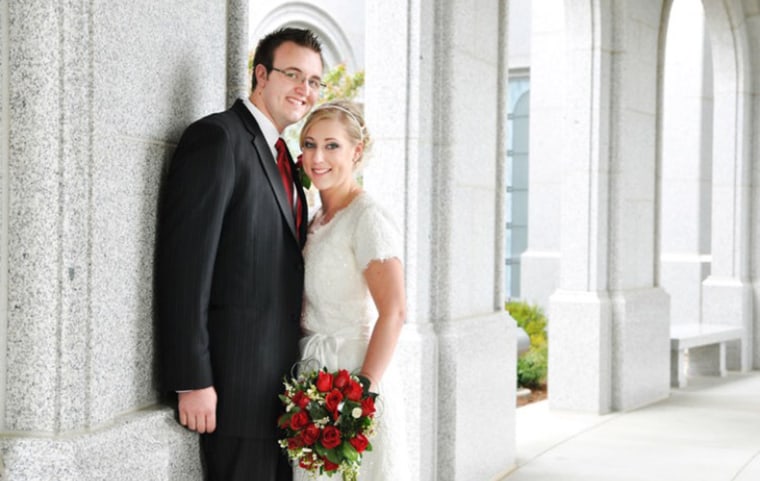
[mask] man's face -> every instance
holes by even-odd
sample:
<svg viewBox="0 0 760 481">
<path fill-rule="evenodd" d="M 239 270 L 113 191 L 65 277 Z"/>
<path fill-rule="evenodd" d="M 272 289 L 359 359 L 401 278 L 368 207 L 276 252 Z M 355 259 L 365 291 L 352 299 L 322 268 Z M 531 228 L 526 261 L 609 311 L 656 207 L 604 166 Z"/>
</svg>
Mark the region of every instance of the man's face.
<svg viewBox="0 0 760 481">
<path fill-rule="evenodd" d="M 311 110 L 319 96 L 319 89 L 309 85 L 320 83 L 323 68 L 320 55 L 316 52 L 308 48 L 300 46 L 292 42 L 285 42 L 274 51 L 273 69 L 267 75 L 266 68 L 262 65 L 256 65 L 257 87 L 252 96 L 252 100 L 262 112 L 270 118 L 279 132 L 283 131 L 286 127 L 300 120 Z"/>
</svg>

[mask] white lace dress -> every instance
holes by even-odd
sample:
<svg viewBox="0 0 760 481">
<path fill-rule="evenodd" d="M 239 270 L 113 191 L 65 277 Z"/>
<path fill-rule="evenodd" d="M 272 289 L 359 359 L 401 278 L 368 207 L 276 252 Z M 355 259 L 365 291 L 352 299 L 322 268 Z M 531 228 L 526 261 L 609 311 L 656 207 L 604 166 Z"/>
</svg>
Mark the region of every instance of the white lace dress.
<svg viewBox="0 0 760 481">
<path fill-rule="evenodd" d="M 340 211 L 326 225 L 312 226 L 304 251 L 305 263 L 305 290 L 302 326 L 306 335 L 300 343 L 303 360 L 314 359 L 330 370 L 345 369 L 358 372 L 362 365 L 377 314 L 363 274 L 369 263 L 374 260 L 403 259 L 401 235 L 392 218 L 366 193 L 361 193 L 345 208 Z M 403 481 L 409 478 L 404 427 L 403 396 L 396 368 L 392 362 L 379 385 L 378 423 L 376 436 L 372 439 L 373 451 L 364 453 L 359 481 Z M 310 479 L 303 470 L 295 467 L 295 480 Z M 339 481 L 341 476 L 323 477 L 318 479 Z"/>
</svg>

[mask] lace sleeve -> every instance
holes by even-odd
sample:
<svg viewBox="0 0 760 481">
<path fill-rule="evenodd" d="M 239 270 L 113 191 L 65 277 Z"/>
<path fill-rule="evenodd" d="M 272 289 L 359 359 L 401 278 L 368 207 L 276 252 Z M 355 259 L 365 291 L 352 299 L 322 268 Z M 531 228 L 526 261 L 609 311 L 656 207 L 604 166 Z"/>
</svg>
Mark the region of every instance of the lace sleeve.
<svg viewBox="0 0 760 481">
<path fill-rule="evenodd" d="M 403 248 L 401 232 L 391 215 L 384 209 L 373 201 L 359 214 L 354 228 L 353 245 L 358 266 L 363 270 L 374 260 L 386 260 L 392 258 L 397 258 L 403 262 Z"/>
</svg>

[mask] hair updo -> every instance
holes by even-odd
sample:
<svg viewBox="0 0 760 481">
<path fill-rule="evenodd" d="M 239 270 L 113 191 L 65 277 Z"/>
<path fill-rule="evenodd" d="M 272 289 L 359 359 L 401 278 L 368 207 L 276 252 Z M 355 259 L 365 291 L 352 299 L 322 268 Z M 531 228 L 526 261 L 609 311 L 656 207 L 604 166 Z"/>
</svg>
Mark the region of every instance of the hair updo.
<svg viewBox="0 0 760 481">
<path fill-rule="evenodd" d="M 363 152 L 356 161 L 355 171 L 364 165 L 363 159 L 368 152 L 371 145 L 371 138 L 365 124 L 360 108 L 356 103 L 345 100 L 336 100 L 324 103 L 315 108 L 308 116 L 302 128 L 299 139 L 299 145 L 303 150 L 305 138 L 311 127 L 318 122 L 324 120 L 336 120 L 340 122 L 344 128 L 348 137 L 356 144 L 363 143 Z"/>
</svg>

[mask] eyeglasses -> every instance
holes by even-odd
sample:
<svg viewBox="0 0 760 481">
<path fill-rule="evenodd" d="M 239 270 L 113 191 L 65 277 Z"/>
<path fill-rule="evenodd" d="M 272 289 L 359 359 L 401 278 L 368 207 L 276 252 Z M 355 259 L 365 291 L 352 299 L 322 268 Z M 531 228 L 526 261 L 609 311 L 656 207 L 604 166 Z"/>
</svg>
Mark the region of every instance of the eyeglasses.
<svg viewBox="0 0 760 481">
<path fill-rule="evenodd" d="M 273 67 L 271 67 L 271 70 L 278 72 L 286 76 L 293 82 L 300 84 L 304 83 L 305 80 L 309 87 L 313 90 L 319 90 L 322 88 L 326 87 L 326 84 L 322 82 L 320 78 L 312 77 L 307 79 L 305 75 L 298 70 L 294 69 L 287 69 L 285 70 Z"/>
</svg>

